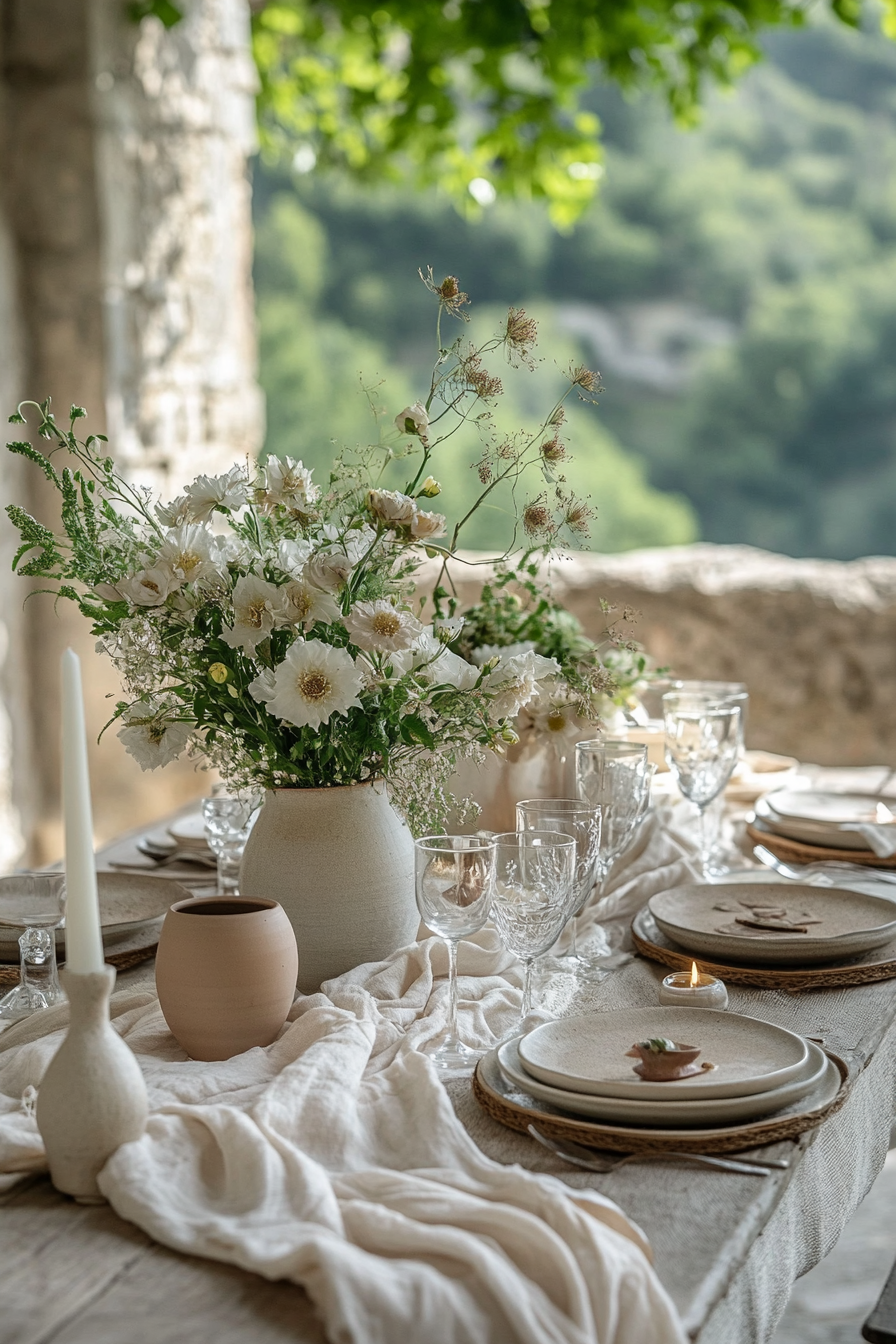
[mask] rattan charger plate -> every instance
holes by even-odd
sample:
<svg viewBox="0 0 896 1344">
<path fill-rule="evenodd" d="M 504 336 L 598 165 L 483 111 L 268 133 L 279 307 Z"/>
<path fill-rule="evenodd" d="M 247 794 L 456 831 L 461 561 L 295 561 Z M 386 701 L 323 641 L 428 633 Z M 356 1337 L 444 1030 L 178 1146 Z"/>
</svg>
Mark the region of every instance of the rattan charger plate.
<svg viewBox="0 0 896 1344">
<path fill-rule="evenodd" d="M 568 1114 L 517 1090 L 503 1075 L 493 1051 L 478 1062 L 473 1077 L 473 1094 L 478 1103 L 494 1120 L 508 1128 L 525 1133 L 531 1123 L 549 1137 L 570 1140 L 592 1148 L 628 1153 L 674 1151 L 709 1153 L 733 1153 L 792 1139 L 817 1126 L 841 1108 L 849 1094 L 851 1079 L 847 1065 L 837 1056 L 825 1051 L 840 1076 L 840 1085 L 832 1098 L 828 1089 L 822 1104 L 812 1104 L 822 1089 L 777 1116 L 708 1130 L 677 1129 L 673 1132 L 645 1133 L 637 1128 L 603 1123 Z"/>
<path fill-rule="evenodd" d="M 746 825 L 746 833 L 755 844 L 762 844 L 782 860 L 804 863 L 816 861 L 846 861 L 871 868 L 896 869 L 896 854 L 887 858 L 878 856 L 870 851 L 829 847 L 806 843 L 781 836 L 755 820 Z"/>
<path fill-rule="evenodd" d="M 122 971 L 128 970 L 151 959 L 156 953 L 162 921 L 158 919 L 149 923 L 138 932 L 111 945 L 104 953 L 104 962 Z M 19 984 L 19 967 L 12 965 L 0 965 L 0 990 L 6 990 Z"/>
<path fill-rule="evenodd" d="M 732 984 L 799 992 L 804 990 L 851 987 L 896 978 L 896 939 L 881 949 L 856 956 L 834 965 L 826 964 L 791 968 L 773 965 L 726 964 L 696 957 L 666 937 L 660 930 L 646 906 L 636 916 L 630 929 L 636 950 L 643 956 L 675 970 L 690 970 L 692 961 L 698 959 L 701 970 Z"/>
</svg>

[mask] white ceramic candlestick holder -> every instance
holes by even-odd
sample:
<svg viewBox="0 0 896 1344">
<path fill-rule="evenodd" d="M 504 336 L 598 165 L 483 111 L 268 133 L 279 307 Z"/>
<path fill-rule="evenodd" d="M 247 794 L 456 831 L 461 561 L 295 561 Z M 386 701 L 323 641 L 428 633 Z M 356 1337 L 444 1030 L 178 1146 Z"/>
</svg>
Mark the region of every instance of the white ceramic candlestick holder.
<svg viewBox="0 0 896 1344">
<path fill-rule="evenodd" d="M 114 1151 L 123 1143 L 138 1139 L 144 1131 L 148 1112 L 147 1094 L 141 1070 L 132 1051 L 110 1025 L 109 1000 L 115 980 L 115 969 L 107 965 L 99 972 L 77 973 L 62 969 L 59 974 L 70 1005 L 70 1026 L 40 1085 L 36 1109 L 37 1124 L 45 1145 L 52 1182 L 57 1189 L 83 1203 L 103 1203 L 96 1176 Z"/>
</svg>

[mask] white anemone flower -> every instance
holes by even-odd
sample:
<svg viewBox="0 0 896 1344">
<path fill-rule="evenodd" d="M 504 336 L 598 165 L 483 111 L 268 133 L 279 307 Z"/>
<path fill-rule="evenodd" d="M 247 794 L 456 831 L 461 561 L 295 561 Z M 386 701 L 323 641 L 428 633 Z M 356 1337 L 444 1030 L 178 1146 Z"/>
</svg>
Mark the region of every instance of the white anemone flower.
<svg viewBox="0 0 896 1344">
<path fill-rule="evenodd" d="M 247 489 L 248 483 L 245 470 L 237 464 L 227 472 L 218 476 L 199 475 L 185 491 L 193 521 L 207 521 L 216 508 L 239 509 L 247 502 Z"/>
<path fill-rule="evenodd" d="M 416 502 L 412 497 L 396 491 L 380 490 L 373 489 L 368 492 L 367 501 L 371 512 L 389 527 L 403 526 L 412 523 L 417 513 Z"/>
<path fill-rule="evenodd" d="M 204 579 L 221 580 L 219 539 L 203 524 L 188 524 L 174 528 L 167 533 L 159 552 L 157 562 L 169 566 L 183 583 L 194 583 Z"/>
<path fill-rule="evenodd" d="M 491 703 L 491 711 L 497 718 L 513 717 L 531 700 L 538 690 L 538 682 L 544 678 L 561 674 L 560 664 L 554 658 L 547 658 L 530 651 L 502 658 L 498 665 L 487 675 L 483 684 L 484 689 L 495 696 Z"/>
<path fill-rule="evenodd" d="M 178 757 L 187 745 L 192 729 L 191 724 L 159 717 L 149 717 L 145 720 L 126 725 L 117 733 L 118 738 L 144 771 L 165 766 Z"/>
<path fill-rule="evenodd" d="M 526 712 L 538 731 L 548 734 L 561 734 L 578 722 L 575 704 L 569 700 L 565 681 L 552 679 L 541 682 L 534 697 L 526 706 Z"/>
<path fill-rule="evenodd" d="M 276 623 L 282 625 L 297 625 L 307 630 L 313 624 L 320 621 L 328 623 L 341 620 L 341 609 L 331 594 L 320 589 L 302 579 L 296 579 L 287 583 L 280 591 L 284 599 L 284 609 Z"/>
<path fill-rule="evenodd" d="M 352 641 L 357 647 L 366 651 L 393 652 L 411 647 L 423 631 L 422 625 L 410 611 L 396 607 L 386 599 L 355 603 L 344 622 Z"/>
<path fill-rule="evenodd" d="M 300 578 L 313 549 L 312 543 L 305 540 L 284 539 L 279 542 L 277 553 L 277 565 L 286 574 L 295 579 Z"/>
<path fill-rule="evenodd" d="M 181 586 L 181 581 L 169 566 L 160 564 L 150 568 L 144 569 L 119 582 L 118 589 L 121 595 L 135 605 L 145 607 L 155 607 L 163 605 L 169 595 Z"/>
<path fill-rule="evenodd" d="M 402 433 L 419 437 L 424 446 L 428 444 L 428 433 L 430 422 L 427 411 L 421 402 L 417 402 L 412 405 L 405 407 L 395 418 L 395 424 Z"/>
<path fill-rule="evenodd" d="M 436 513 L 431 513 L 417 509 L 410 525 L 411 536 L 416 540 L 426 540 L 444 535 L 446 531 L 446 516 Z"/>
<path fill-rule="evenodd" d="M 303 576 L 307 581 L 324 590 L 334 592 L 343 587 L 349 577 L 354 566 L 352 561 L 344 551 L 319 551 L 311 557 L 306 566 Z"/>
<path fill-rule="evenodd" d="M 156 516 L 162 525 L 168 527 L 179 527 L 186 523 L 193 521 L 193 515 L 191 502 L 186 494 L 182 494 L 165 505 L 159 504 L 155 507 Z"/>
<path fill-rule="evenodd" d="M 481 667 L 496 657 L 505 659 L 533 651 L 535 647 L 534 641 L 519 641 L 508 645 L 502 646 L 490 644 L 484 644 L 473 650 L 471 656 L 473 661 L 477 667 Z"/>
<path fill-rule="evenodd" d="M 312 483 L 312 472 L 299 461 L 288 458 L 269 457 L 265 462 L 263 470 L 267 503 L 281 504 L 290 509 L 302 513 L 308 512 L 319 497 L 320 489 Z"/>
<path fill-rule="evenodd" d="M 232 595 L 235 620 L 232 628 L 222 630 L 221 638 L 232 647 L 252 652 L 262 640 L 266 639 L 285 610 L 286 604 L 282 589 L 255 575 L 248 575 L 237 580 Z"/>
<path fill-rule="evenodd" d="M 364 672 L 346 650 L 314 640 L 296 640 L 275 671 L 269 693 L 267 686 L 261 688 L 268 713 L 274 717 L 299 727 L 307 726 L 318 728 L 334 714 L 345 714 L 351 707 L 360 707 L 358 692 L 364 684 Z"/>
</svg>

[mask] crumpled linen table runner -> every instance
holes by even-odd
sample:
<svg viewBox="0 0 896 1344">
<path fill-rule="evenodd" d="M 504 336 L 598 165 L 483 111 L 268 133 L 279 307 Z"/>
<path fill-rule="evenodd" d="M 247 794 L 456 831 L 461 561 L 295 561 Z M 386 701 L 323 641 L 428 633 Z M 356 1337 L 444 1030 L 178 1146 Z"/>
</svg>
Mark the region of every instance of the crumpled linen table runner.
<svg viewBox="0 0 896 1344">
<path fill-rule="evenodd" d="M 101 1188 L 115 1210 L 167 1246 L 300 1284 L 309 1293 L 333 1344 L 647 1344 L 684 1344 L 675 1309 L 648 1263 L 642 1235 L 611 1202 L 592 1191 L 574 1191 L 557 1179 L 494 1163 L 478 1150 L 460 1123 L 436 1073 L 417 1047 L 445 1025 L 447 957 L 442 943 L 430 938 L 398 952 L 386 962 L 357 968 L 297 1002 L 276 1043 L 220 1063 L 190 1062 L 169 1033 L 154 995 L 124 991 L 113 996 L 114 1024 L 138 1056 L 149 1090 L 151 1114 L 144 1138 L 118 1149 L 100 1175 Z M 21 1173 L 46 1167 L 33 1112 L 33 1095 L 68 1023 L 66 1004 L 14 1025 L 0 1036 L 0 1172 Z M 488 1046 L 512 1026 L 519 1004 L 521 969 L 489 928 L 459 948 L 461 1019 L 465 1038 Z M 688 875 L 681 850 L 652 817 L 614 881 L 608 911 L 622 926 L 650 894 Z"/>
</svg>

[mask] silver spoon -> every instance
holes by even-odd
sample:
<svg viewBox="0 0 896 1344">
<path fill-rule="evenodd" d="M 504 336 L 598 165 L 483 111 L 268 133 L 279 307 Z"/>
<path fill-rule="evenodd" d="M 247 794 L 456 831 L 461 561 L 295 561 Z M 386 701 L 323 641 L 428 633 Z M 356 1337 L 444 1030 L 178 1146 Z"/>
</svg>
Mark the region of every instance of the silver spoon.
<svg viewBox="0 0 896 1344">
<path fill-rule="evenodd" d="M 801 865 L 786 864 L 764 845 L 758 843 L 753 849 L 753 855 L 759 862 L 788 879 L 803 881 L 807 875 L 814 873 L 822 874 L 827 870 L 860 876 L 868 880 L 879 881 L 896 884 L 896 874 L 877 868 L 837 860 L 819 861 Z"/>
<path fill-rule="evenodd" d="M 665 1151 L 630 1154 L 617 1158 L 602 1157 L 594 1151 L 570 1141 L 561 1144 L 541 1133 L 535 1126 L 530 1124 L 527 1128 L 531 1137 L 570 1164 L 594 1172 L 605 1174 L 627 1164 L 650 1160 L 688 1161 L 745 1175 L 770 1176 L 770 1166 L 787 1169 L 789 1162 L 782 1160 L 770 1161 L 762 1165 L 697 1153 Z"/>
</svg>

